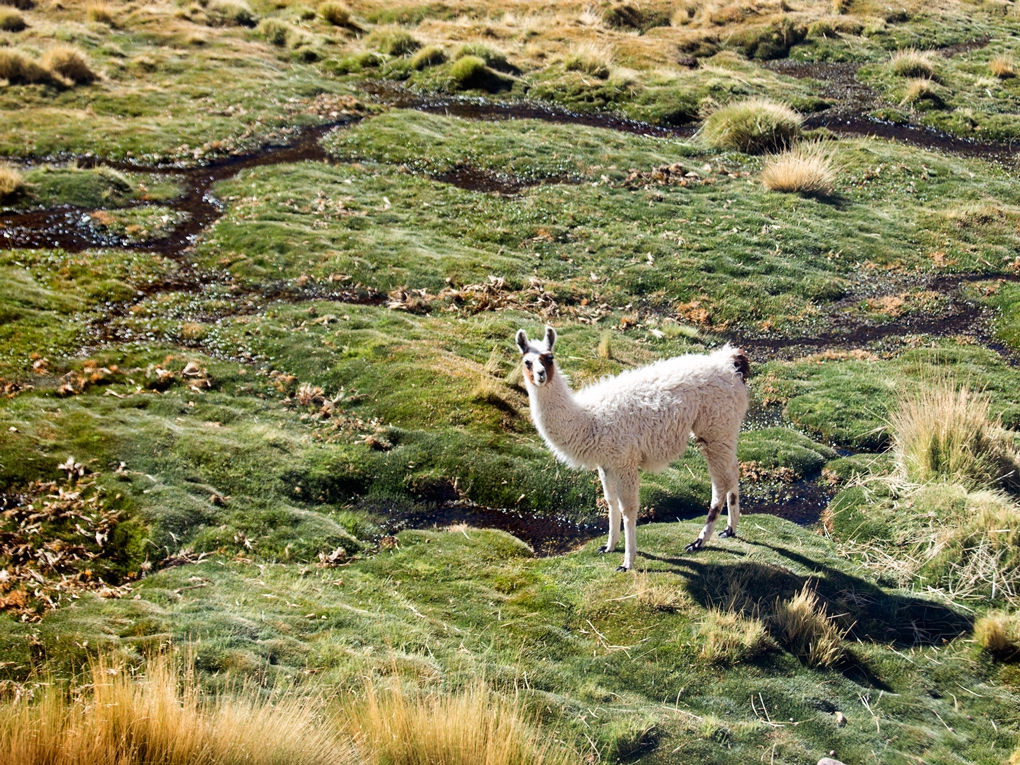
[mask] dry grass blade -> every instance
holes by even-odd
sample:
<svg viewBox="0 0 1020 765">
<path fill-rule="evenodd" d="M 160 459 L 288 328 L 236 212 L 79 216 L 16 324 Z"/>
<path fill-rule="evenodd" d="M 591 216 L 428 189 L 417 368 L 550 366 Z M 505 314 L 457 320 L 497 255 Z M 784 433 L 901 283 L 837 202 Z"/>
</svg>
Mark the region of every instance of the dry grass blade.
<svg viewBox="0 0 1020 765">
<path fill-rule="evenodd" d="M 792 151 L 766 158 L 761 174 L 762 184 L 770 190 L 785 193 L 796 193 L 827 198 L 833 194 L 836 175 L 830 155 L 823 152 L 816 148 L 799 148 Z"/>
</svg>

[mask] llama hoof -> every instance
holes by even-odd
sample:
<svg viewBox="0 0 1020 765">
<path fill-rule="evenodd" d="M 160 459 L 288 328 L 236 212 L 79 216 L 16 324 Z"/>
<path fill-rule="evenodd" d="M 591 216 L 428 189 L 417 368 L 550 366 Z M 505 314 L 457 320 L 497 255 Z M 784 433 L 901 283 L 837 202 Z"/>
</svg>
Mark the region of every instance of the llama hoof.
<svg viewBox="0 0 1020 765">
<path fill-rule="evenodd" d="M 685 552 L 693 552 L 702 549 L 704 543 L 702 539 L 698 538 L 691 543 L 685 546 Z"/>
<path fill-rule="evenodd" d="M 618 572 L 626 572 L 629 570 L 626 566 L 622 565 L 621 565 L 616 568 L 617 573 Z"/>
<path fill-rule="evenodd" d="M 608 553 L 611 552 L 607 545 L 604 545 L 599 548 L 597 552 L 599 555 L 603 555 Z"/>
<path fill-rule="evenodd" d="M 737 533 L 733 528 L 729 526 L 717 535 L 721 538 L 731 538 L 729 537 L 737 538 Z"/>
</svg>

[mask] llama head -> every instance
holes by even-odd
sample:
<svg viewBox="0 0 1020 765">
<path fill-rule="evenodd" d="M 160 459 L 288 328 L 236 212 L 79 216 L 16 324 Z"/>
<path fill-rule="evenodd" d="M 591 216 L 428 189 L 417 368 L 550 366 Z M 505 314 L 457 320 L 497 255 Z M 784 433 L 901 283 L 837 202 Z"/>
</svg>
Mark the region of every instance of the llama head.
<svg viewBox="0 0 1020 765">
<path fill-rule="evenodd" d="M 553 350 L 556 340 L 556 331 L 550 326 L 546 326 L 544 344 L 534 344 L 530 342 L 524 329 L 518 330 L 516 337 L 517 344 L 522 354 L 523 371 L 526 378 L 533 387 L 540 387 L 546 384 L 553 376 L 555 368 Z"/>
</svg>

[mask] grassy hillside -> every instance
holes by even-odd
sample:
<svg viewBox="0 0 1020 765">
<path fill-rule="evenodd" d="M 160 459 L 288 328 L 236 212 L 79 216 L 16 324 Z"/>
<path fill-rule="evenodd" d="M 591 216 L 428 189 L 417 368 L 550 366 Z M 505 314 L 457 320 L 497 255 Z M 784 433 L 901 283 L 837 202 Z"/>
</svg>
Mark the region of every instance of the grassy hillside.
<svg viewBox="0 0 1020 765">
<path fill-rule="evenodd" d="M 559 3 L 207 2 L 11 2 L 0 6 L 0 565 L 0 751 L 65 752 L 87 721 L 95 741 L 135 741 L 124 761 L 235 761 L 223 719 L 266 730 L 319 729 L 314 749 L 324 762 L 413 762 L 435 742 L 390 752 L 380 741 L 418 741 L 432 716 L 452 716 L 485 736 L 452 744 L 432 762 L 489 750 L 489 761 L 814 762 L 828 754 L 850 762 L 1000 763 L 1017 756 L 1020 637 L 1016 542 L 1020 519 L 1020 401 L 1016 386 L 1020 195 L 1008 143 L 1016 136 L 1015 11 L 1010 3 L 726 2 Z M 752 359 L 751 410 L 740 438 L 742 536 L 685 554 L 711 499 L 710 479 L 698 448 L 643 483 L 637 571 L 616 574 L 617 555 L 595 555 L 605 524 L 597 477 L 556 464 L 532 426 L 512 335 L 549 323 L 559 331 L 558 361 L 576 386 L 668 356 L 739 343 Z M 132 728 L 85 711 L 107 674 L 127 709 L 161 702 L 160 727 Z M 280 732 L 278 762 L 308 761 L 308 747 Z M 165 749 L 179 725 L 198 748 Z"/>
</svg>

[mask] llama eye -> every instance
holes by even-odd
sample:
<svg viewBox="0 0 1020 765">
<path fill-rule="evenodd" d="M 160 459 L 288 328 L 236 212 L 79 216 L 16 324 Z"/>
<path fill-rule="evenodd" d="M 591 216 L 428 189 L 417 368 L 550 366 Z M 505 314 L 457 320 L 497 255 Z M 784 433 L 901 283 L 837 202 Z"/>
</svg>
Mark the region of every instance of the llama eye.
<svg viewBox="0 0 1020 765">
<path fill-rule="evenodd" d="M 528 361 L 525 361 L 525 365 L 528 369 L 532 369 L 532 363 L 530 360 L 526 360 Z"/>
</svg>

